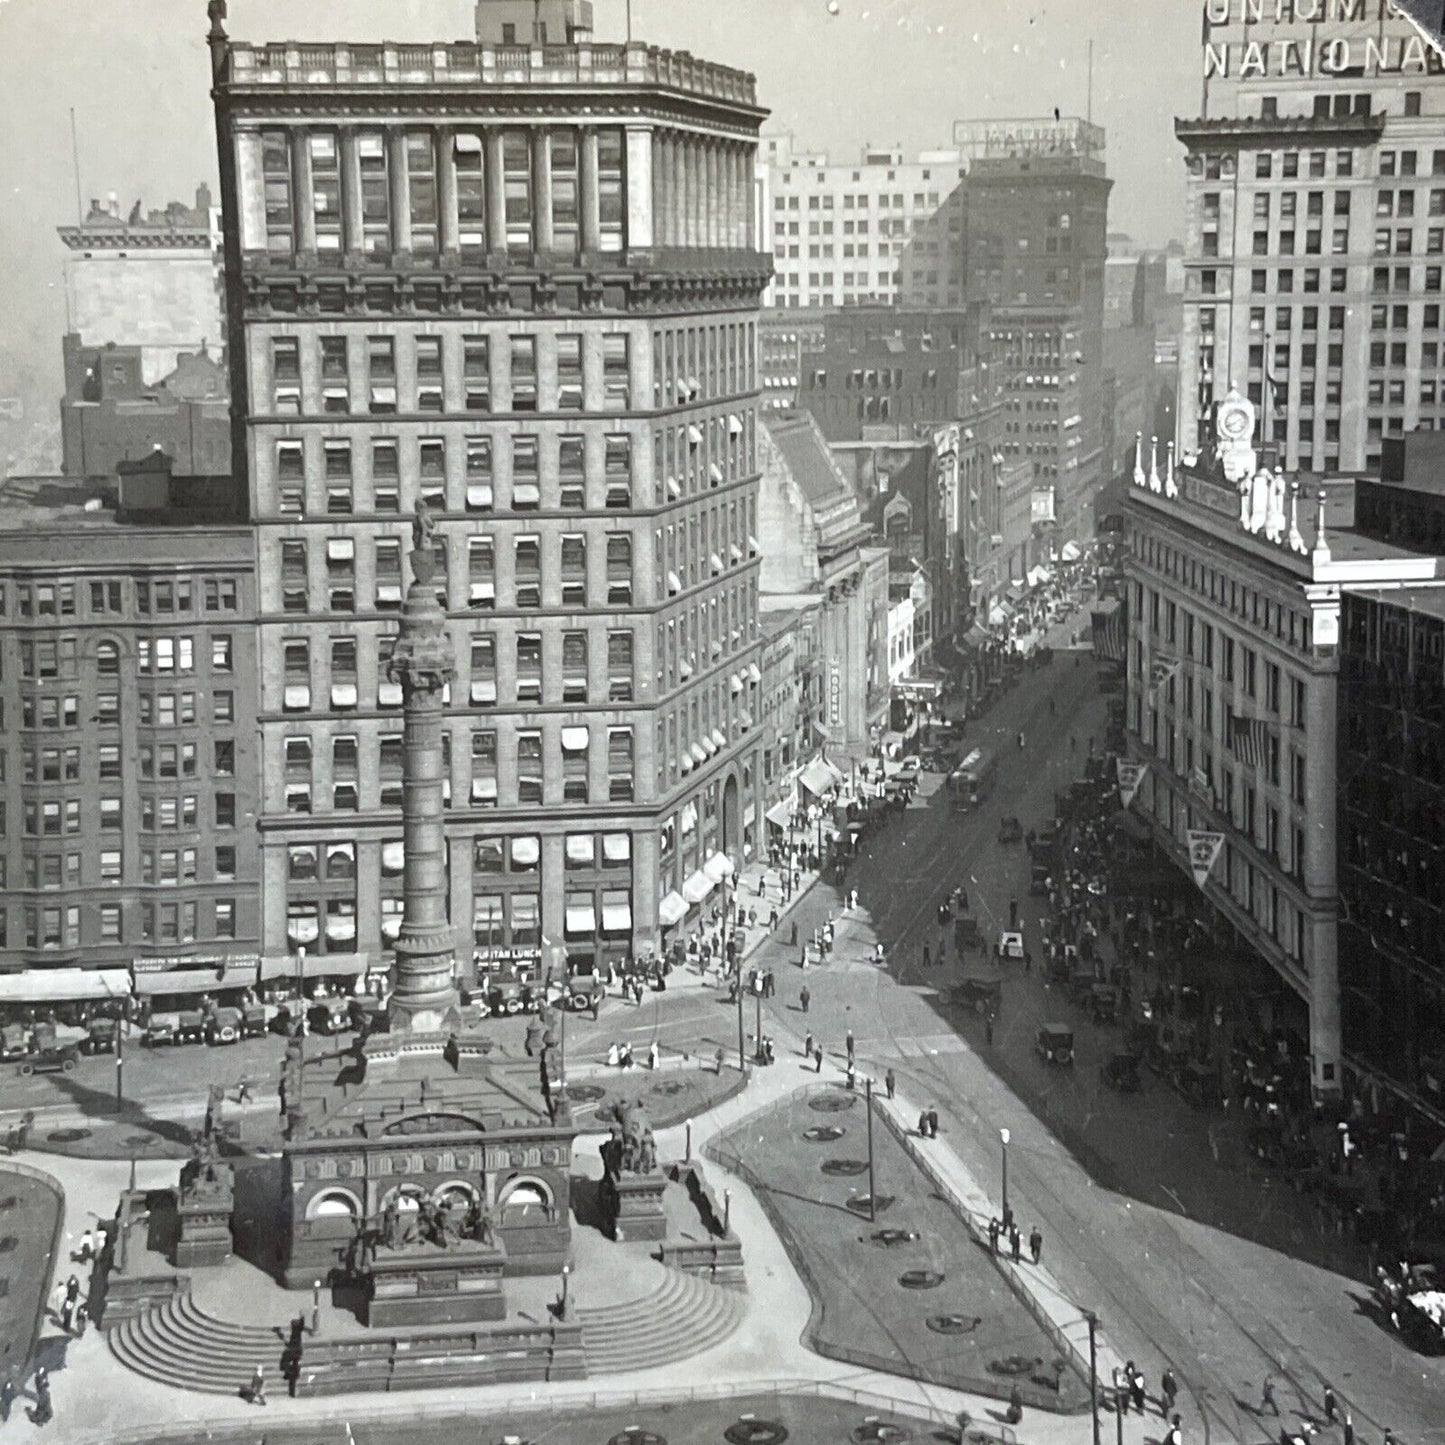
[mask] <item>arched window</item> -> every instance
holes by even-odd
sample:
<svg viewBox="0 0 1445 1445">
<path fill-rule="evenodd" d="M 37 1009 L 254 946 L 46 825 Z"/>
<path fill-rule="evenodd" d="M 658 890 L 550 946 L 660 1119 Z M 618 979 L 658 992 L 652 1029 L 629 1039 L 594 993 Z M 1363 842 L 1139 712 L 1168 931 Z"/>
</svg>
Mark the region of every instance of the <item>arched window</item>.
<svg viewBox="0 0 1445 1445">
<path fill-rule="evenodd" d="M 509 1225 L 537 1224 L 550 1221 L 553 1209 L 553 1200 L 551 1190 L 539 1180 L 524 1178 L 516 1181 L 506 1188 L 501 1199 L 503 1223 Z"/>
<path fill-rule="evenodd" d="M 101 641 L 96 644 L 95 654 L 97 671 L 100 676 L 116 676 L 119 671 L 120 650 L 117 644 L 111 641 Z"/>
<path fill-rule="evenodd" d="M 360 1201 L 350 1191 L 341 1189 L 329 1189 L 318 1194 L 312 1198 L 307 1209 L 307 1218 L 314 1219 L 348 1217 L 354 1219 L 360 1217 L 361 1211 Z"/>
</svg>

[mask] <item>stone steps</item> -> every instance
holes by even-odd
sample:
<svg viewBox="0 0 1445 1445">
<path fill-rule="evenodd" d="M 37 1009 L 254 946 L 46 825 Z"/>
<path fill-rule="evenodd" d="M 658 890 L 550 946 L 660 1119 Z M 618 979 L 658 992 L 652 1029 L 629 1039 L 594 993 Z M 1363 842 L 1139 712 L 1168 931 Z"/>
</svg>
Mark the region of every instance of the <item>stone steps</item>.
<svg viewBox="0 0 1445 1445">
<path fill-rule="evenodd" d="M 576 1319 L 581 1324 L 589 1377 L 643 1370 L 683 1360 L 722 1343 L 740 1327 L 746 1307 L 746 1299 L 735 1290 L 725 1289 L 664 1266 L 666 1277 L 654 1294 L 611 1308 L 579 1308 Z"/>
<path fill-rule="evenodd" d="M 173 1387 L 196 1392 L 234 1396 L 248 1384 L 257 1365 L 265 1367 L 268 1389 L 285 1390 L 281 1372 L 282 1339 L 273 1327 L 237 1325 L 214 1318 L 198 1307 L 187 1290 L 166 1304 L 137 1315 L 107 1333 L 111 1351 L 120 1362 L 145 1377 Z"/>
</svg>

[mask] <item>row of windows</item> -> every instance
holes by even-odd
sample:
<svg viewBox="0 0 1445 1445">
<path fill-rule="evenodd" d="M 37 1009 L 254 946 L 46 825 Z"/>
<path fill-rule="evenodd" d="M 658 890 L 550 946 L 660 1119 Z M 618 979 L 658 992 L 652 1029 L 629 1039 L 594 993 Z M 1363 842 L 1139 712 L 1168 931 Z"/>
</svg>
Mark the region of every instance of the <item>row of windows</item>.
<svg viewBox="0 0 1445 1445">
<path fill-rule="evenodd" d="M 840 209 L 908 209 L 907 192 L 876 193 L 845 193 L 840 199 Z M 940 193 L 936 191 L 912 193 L 912 208 L 936 211 L 940 203 Z M 807 196 L 807 210 L 834 210 L 834 195 L 826 194 Z M 775 197 L 774 210 L 800 210 L 801 198 L 795 194 Z M 791 175 L 785 171 L 779 179 L 786 186 L 791 180 Z M 825 173 L 819 171 L 816 176 L 818 183 L 823 183 Z"/>
<path fill-rule="evenodd" d="M 528 334 L 443 336 L 382 334 L 358 338 L 340 335 L 315 337 L 319 358 L 308 347 L 307 360 L 319 360 L 319 387 L 304 385 L 301 337 L 277 335 L 270 340 L 271 408 L 276 415 L 367 413 L 373 415 L 454 413 L 623 412 L 631 407 L 630 337 L 624 333 L 606 333 L 596 338 L 601 350 L 596 374 L 588 378 L 583 334 L 561 333 L 546 337 Z M 359 352 L 359 395 L 353 395 L 353 352 Z M 539 370 L 539 341 L 546 371 Z"/>
<path fill-rule="evenodd" d="M 21 940 L 7 939 L 9 921 L 6 908 L 0 906 L 0 946 L 24 947 L 30 950 L 76 948 L 92 943 L 172 943 L 197 941 L 198 916 L 207 916 L 210 938 L 225 942 L 236 938 L 237 905 L 235 898 L 216 898 L 200 903 L 193 901 L 170 903 L 143 902 L 128 909 L 121 904 L 100 904 L 92 910 L 89 927 L 82 927 L 82 910 L 79 905 L 27 906 L 18 911 Z"/>
<path fill-rule="evenodd" d="M 195 612 L 197 596 L 206 614 L 236 613 L 240 605 L 238 582 L 229 578 L 206 578 L 199 585 L 187 578 L 149 580 L 111 578 L 79 583 L 15 583 L 15 616 L 22 619 L 54 617 L 103 617 L 121 615 L 175 615 Z M 0 616 L 8 615 L 8 585 L 0 581 Z"/>
<path fill-rule="evenodd" d="M 139 776 L 144 780 L 190 778 L 198 776 L 198 744 L 181 743 L 146 744 L 136 750 Z M 82 780 L 84 753 L 80 747 L 24 748 L 22 780 L 26 783 L 76 782 Z M 119 744 L 102 744 L 94 749 L 96 776 L 99 780 L 119 779 L 124 775 L 123 752 Z M 236 756 L 234 739 L 213 739 L 210 757 L 210 776 L 234 777 Z M 6 778 L 5 753 L 0 749 L 0 783 Z"/>
<path fill-rule="evenodd" d="M 443 236 L 453 234 L 462 259 L 481 261 L 489 249 L 489 234 L 501 233 L 509 255 L 527 255 L 547 240 L 549 252 L 577 255 L 584 236 L 582 177 L 585 150 L 579 130 L 555 126 L 543 132 L 511 127 L 501 132 L 497 148 L 488 154 L 484 132 L 419 130 L 350 132 L 310 131 L 292 137 L 284 130 L 265 130 L 261 135 L 266 244 L 272 254 L 290 255 L 310 233 L 318 254 L 335 256 L 349 249 L 383 260 L 396 248 L 425 257 L 439 253 Z M 602 252 L 620 252 L 625 246 L 624 145 L 621 129 L 601 126 L 587 132 L 596 141 L 596 218 L 596 244 Z M 545 196 L 537 193 L 533 157 L 544 150 L 551 180 Z M 445 166 L 454 177 L 455 207 L 443 215 L 448 189 L 439 178 Z M 503 215 L 489 216 L 489 188 L 502 199 Z M 293 170 L 298 157 L 310 173 L 304 188 Z M 550 226 L 550 238 L 538 226 L 544 203 Z M 393 208 L 393 195 L 404 197 L 400 210 Z"/>
<path fill-rule="evenodd" d="M 25 799 L 21 811 L 23 836 L 38 837 L 80 835 L 83 831 L 83 820 L 87 813 L 102 832 L 123 832 L 127 827 L 122 798 L 101 795 L 97 798 Z M 147 795 L 141 799 L 140 826 L 149 831 L 164 828 L 211 826 L 231 828 L 236 826 L 236 794 L 228 791 L 212 793 L 206 800 L 189 795 L 182 798 L 158 798 Z"/>
</svg>

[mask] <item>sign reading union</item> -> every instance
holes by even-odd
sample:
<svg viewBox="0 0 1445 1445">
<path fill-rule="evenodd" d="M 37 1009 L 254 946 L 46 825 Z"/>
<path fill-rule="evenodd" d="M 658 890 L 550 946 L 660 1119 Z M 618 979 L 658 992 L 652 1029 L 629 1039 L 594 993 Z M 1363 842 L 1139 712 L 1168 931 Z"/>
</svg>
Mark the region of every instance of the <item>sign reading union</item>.
<svg viewBox="0 0 1445 1445">
<path fill-rule="evenodd" d="M 1204 0 L 1204 78 L 1253 78 L 1350 74 L 1360 76 L 1443 73 L 1441 57 L 1418 33 L 1387 34 L 1382 28 L 1384 21 L 1405 19 L 1390 0 Z M 1213 38 L 1213 29 L 1242 25 L 1248 38 L 1252 27 L 1299 27 L 1293 33 L 1263 35 L 1236 41 Z"/>
</svg>

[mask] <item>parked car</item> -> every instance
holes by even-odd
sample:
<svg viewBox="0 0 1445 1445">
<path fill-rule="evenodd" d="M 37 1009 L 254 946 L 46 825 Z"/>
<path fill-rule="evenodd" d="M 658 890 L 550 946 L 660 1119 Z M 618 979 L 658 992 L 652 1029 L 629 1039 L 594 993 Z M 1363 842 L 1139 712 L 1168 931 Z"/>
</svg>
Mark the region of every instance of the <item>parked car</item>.
<svg viewBox="0 0 1445 1445">
<path fill-rule="evenodd" d="M 23 1077 L 39 1073 L 73 1072 L 80 1060 L 80 1049 L 72 1044 L 37 1050 L 26 1056 L 18 1065 L 18 1071 Z"/>
<path fill-rule="evenodd" d="M 996 1013 L 1001 1004 L 1002 990 L 1002 981 L 998 979 L 965 978 L 952 990 L 955 1002 L 979 1015 Z"/>
<path fill-rule="evenodd" d="M 898 767 L 893 775 L 895 779 L 904 783 L 917 783 L 922 767 L 920 756 L 914 754 L 910 754 L 901 759 Z"/>
<path fill-rule="evenodd" d="M 1036 1051 L 1045 1062 L 1057 1066 L 1071 1066 L 1074 1061 L 1074 1036 L 1072 1028 L 1064 1024 L 1050 1023 L 1042 1026 L 1037 1030 L 1035 1047 Z"/>
<path fill-rule="evenodd" d="M 142 1037 L 142 1043 L 150 1047 L 197 1042 L 201 1042 L 205 1035 L 205 1018 L 200 1010 L 185 1010 L 171 1013 L 152 1013 Z"/>
<path fill-rule="evenodd" d="M 1020 819 L 1014 815 L 1006 815 L 1001 818 L 998 831 L 998 842 L 1002 845 L 1013 844 L 1022 841 L 1024 835 Z"/>
<path fill-rule="evenodd" d="M 1139 1092 L 1142 1088 L 1142 1079 L 1139 1054 L 1131 1051 L 1120 1051 L 1111 1056 L 1103 1067 L 1103 1076 L 1107 1085 L 1121 1093 Z"/>
<path fill-rule="evenodd" d="M 11 1062 L 25 1057 L 30 1051 L 30 1030 L 23 1024 L 8 1024 L 0 1032 L 0 1060 Z"/>
<path fill-rule="evenodd" d="M 350 1004 L 351 1000 L 346 997 L 334 997 L 316 1001 L 307 1012 L 311 1029 L 318 1034 L 333 1035 L 349 1031 L 353 1026 Z"/>
<path fill-rule="evenodd" d="M 563 998 L 563 1004 L 569 1010 L 575 1012 L 591 1011 L 595 1018 L 605 995 L 605 987 L 602 980 L 593 975 L 586 975 L 570 980 Z"/>
<path fill-rule="evenodd" d="M 106 1018 L 91 1019 L 87 1027 L 87 1036 L 79 1045 L 86 1054 L 114 1053 L 117 1048 L 118 1024 L 114 1019 Z"/>
<path fill-rule="evenodd" d="M 270 1016 L 266 1005 L 258 1003 L 248 1005 L 241 1010 L 243 1036 L 247 1038 L 264 1037 L 269 1031 Z"/>
<path fill-rule="evenodd" d="M 244 1035 L 244 1017 L 240 1009 L 225 1007 L 216 1009 L 211 1013 L 206 1026 L 206 1040 L 210 1045 L 237 1043 Z"/>
<path fill-rule="evenodd" d="M 1120 992 L 1117 986 L 1105 983 L 1095 983 L 1091 990 L 1089 1001 L 1090 1012 L 1095 1024 L 1115 1023 L 1118 1019 L 1120 1002 Z"/>
</svg>

